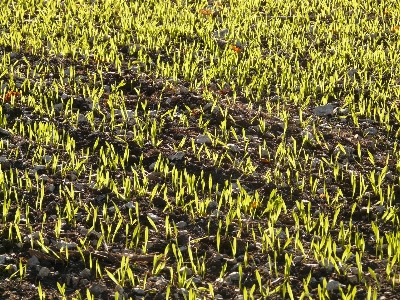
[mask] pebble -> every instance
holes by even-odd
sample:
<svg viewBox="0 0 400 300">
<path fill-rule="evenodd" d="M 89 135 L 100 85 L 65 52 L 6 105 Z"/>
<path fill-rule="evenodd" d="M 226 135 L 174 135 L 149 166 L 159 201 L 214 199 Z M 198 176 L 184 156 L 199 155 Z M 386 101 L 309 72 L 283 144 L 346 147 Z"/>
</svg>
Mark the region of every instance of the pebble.
<svg viewBox="0 0 400 300">
<path fill-rule="evenodd" d="M 229 150 L 235 153 L 237 153 L 241 150 L 240 149 L 236 144 L 229 144 L 225 145 L 229 148 Z"/>
<path fill-rule="evenodd" d="M 180 292 L 184 295 L 188 295 L 189 293 L 189 291 L 188 290 L 184 288 L 180 288 Z"/>
<path fill-rule="evenodd" d="M 301 132 L 301 136 L 304 138 L 302 139 L 306 138 L 306 139 L 311 141 L 315 139 L 313 134 L 310 132 L 306 130 L 304 130 Z"/>
<path fill-rule="evenodd" d="M 0 165 L 2 166 L 3 170 L 5 169 L 9 169 L 11 167 L 11 163 L 9 159 L 7 157 L 3 156 L 1 156 L 0 159 Z"/>
<path fill-rule="evenodd" d="M 100 294 L 101 294 L 107 290 L 107 287 L 105 285 L 99 284 L 93 284 L 89 289 L 90 292 L 96 297 L 100 296 Z"/>
<path fill-rule="evenodd" d="M 0 264 L 3 264 L 1 265 L 5 264 L 7 256 L 4 254 L 2 255 L 0 255 Z"/>
<path fill-rule="evenodd" d="M 27 264 L 28 267 L 37 266 L 35 265 L 40 265 L 40 263 L 37 257 L 36 256 L 32 256 L 32 257 L 28 259 Z"/>
<path fill-rule="evenodd" d="M 133 288 L 133 293 L 136 295 L 140 296 L 144 296 L 145 294 L 145 290 L 144 290 L 140 288 Z"/>
<path fill-rule="evenodd" d="M 156 215 L 152 213 L 148 213 L 147 215 L 153 222 L 157 222 L 159 219 L 160 218 Z"/>
<path fill-rule="evenodd" d="M 176 223 L 176 227 L 179 229 L 182 229 L 186 227 L 187 225 L 188 224 L 184 221 L 180 221 Z"/>
<path fill-rule="evenodd" d="M 376 135 L 378 133 L 378 129 L 374 127 L 371 127 L 367 128 L 364 132 L 365 135 Z"/>
<path fill-rule="evenodd" d="M 334 267 L 333 263 L 328 260 L 329 259 L 325 259 L 324 262 L 325 263 L 320 263 L 320 265 L 324 267 L 328 272 L 331 272 L 332 271 Z"/>
<path fill-rule="evenodd" d="M 82 279 L 79 281 L 80 285 L 80 286 L 84 287 L 89 284 L 89 280 L 85 279 Z"/>
<path fill-rule="evenodd" d="M 11 132 L 5 129 L 1 128 L 0 129 L 0 134 L 6 135 L 7 136 L 11 135 Z"/>
<path fill-rule="evenodd" d="M 53 193 L 55 189 L 55 185 L 54 184 L 50 184 L 46 187 L 46 191 L 49 191 L 47 192 Z"/>
<path fill-rule="evenodd" d="M 79 275 L 84 278 L 90 278 L 91 274 L 91 271 L 88 269 L 86 268 L 80 272 Z"/>
<path fill-rule="evenodd" d="M 179 246 L 181 246 L 186 245 L 189 241 L 189 236 L 187 231 L 185 230 L 182 231 L 178 233 L 177 241 Z"/>
<path fill-rule="evenodd" d="M 88 122 L 88 121 L 85 115 L 81 114 L 79 114 L 78 119 L 78 123 L 84 123 Z"/>
<path fill-rule="evenodd" d="M 322 161 L 318 158 L 313 158 L 313 160 L 311 162 L 311 167 L 315 168 L 320 166 L 321 162 Z"/>
<path fill-rule="evenodd" d="M 46 166 L 44 165 L 37 165 L 35 166 L 34 166 L 33 170 L 35 171 L 39 171 L 47 169 L 46 168 Z"/>
<path fill-rule="evenodd" d="M 343 288 L 346 286 L 342 284 L 340 284 L 340 282 L 334 280 L 330 280 L 327 284 L 326 288 L 327 288 L 328 291 L 332 291 L 340 289 L 339 288 L 339 287 Z"/>
<path fill-rule="evenodd" d="M 382 205 L 378 205 L 375 207 L 375 211 L 376 210 L 378 214 L 383 214 L 386 210 L 386 208 Z"/>
<path fill-rule="evenodd" d="M 313 114 L 317 116 L 322 116 L 331 115 L 333 114 L 334 106 L 331 104 L 326 104 L 328 105 L 319 106 L 315 108 L 314 107 Z"/>
<path fill-rule="evenodd" d="M 201 277 L 199 276 L 195 276 L 192 278 L 192 282 L 196 284 L 197 285 L 201 284 L 202 282 Z"/>
<path fill-rule="evenodd" d="M 210 144 L 212 143 L 210 137 L 209 139 L 208 135 L 199 135 L 195 138 L 195 142 L 198 144 Z"/>
<path fill-rule="evenodd" d="M 355 78 L 355 76 L 358 72 L 358 70 L 353 68 L 354 69 L 350 69 L 348 72 L 348 74 L 351 80 L 354 80 Z"/>
<path fill-rule="evenodd" d="M 127 202 L 125 205 L 125 207 L 129 209 L 133 209 L 135 207 L 133 203 L 130 201 L 131 202 Z"/>
<path fill-rule="evenodd" d="M 167 157 L 169 158 L 167 159 L 172 160 L 181 160 L 185 157 L 186 153 L 182 151 L 179 151 L 174 154 Z"/>
<path fill-rule="evenodd" d="M 223 255 L 219 254 L 221 253 L 217 253 L 215 254 L 213 259 L 216 260 L 222 260 L 223 259 Z"/>
<path fill-rule="evenodd" d="M 348 113 L 348 108 L 340 108 L 338 107 L 334 109 L 334 114 L 337 114 L 343 116 L 343 115 L 347 115 Z"/>
<path fill-rule="evenodd" d="M 186 271 L 186 275 L 189 276 L 191 276 L 193 273 L 191 269 L 187 267 L 183 267 L 181 268 L 180 268 L 179 272 L 181 275 L 184 274 L 185 270 Z"/>
<path fill-rule="evenodd" d="M 84 190 L 84 185 L 81 183 L 75 182 L 74 184 L 74 188 L 75 192 L 79 192 Z"/>
<path fill-rule="evenodd" d="M 299 263 L 299 262 L 303 261 L 304 257 L 302 254 L 301 256 L 297 256 L 293 258 L 293 262 L 295 263 Z"/>
<path fill-rule="evenodd" d="M 348 278 L 349 283 L 353 284 L 357 284 L 358 282 L 358 277 L 355 275 L 347 275 L 347 280 Z"/>
<path fill-rule="evenodd" d="M 215 31 L 213 34 L 214 38 L 216 38 L 225 39 L 229 34 L 229 29 L 225 28 L 218 31 Z"/>
<path fill-rule="evenodd" d="M 72 248 L 76 248 L 77 246 L 77 244 L 75 243 L 68 243 L 63 241 L 59 242 L 54 242 L 53 240 L 54 245 L 57 249 L 66 248 L 70 249 Z"/>
<path fill-rule="evenodd" d="M 9 269 L 8 268 L 8 272 L 10 275 L 14 273 L 18 270 L 17 266 L 14 264 L 8 265 Z"/>
<path fill-rule="evenodd" d="M 49 275 L 50 271 L 47 267 L 42 267 L 39 272 L 38 275 L 40 277 L 47 277 Z"/>
<path fill-rule="evenodd" d="M 53 106 L 55 112 L 59 112 L 63 110 L 63 103 L 59 103 L 54 105 Z"/>
<path fill-rule="evenodd" d="M 238 281 L 240 280 L 240 276 L 239 272 L 233 272 L 229 274 L 229 279 L 232 281 Z"/>
</svg>

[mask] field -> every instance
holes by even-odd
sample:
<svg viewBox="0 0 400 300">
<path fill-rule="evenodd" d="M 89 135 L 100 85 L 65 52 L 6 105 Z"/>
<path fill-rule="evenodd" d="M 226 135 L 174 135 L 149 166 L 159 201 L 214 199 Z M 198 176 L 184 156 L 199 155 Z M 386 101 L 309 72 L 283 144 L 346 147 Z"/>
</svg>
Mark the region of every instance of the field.
<svg viewBox="0 0 400 300">
<path fill-rule="evenodd" d="M 5 0 L 0 2 L 0 220 L 0 299 L 309 299 L 399 299 L 400 285 L 400 156 L 398 143 L 400 131 L 400 1 L 299 0 L 293 1 L 254 0 L 250 1 L 132 0 Z"/>
</svg>

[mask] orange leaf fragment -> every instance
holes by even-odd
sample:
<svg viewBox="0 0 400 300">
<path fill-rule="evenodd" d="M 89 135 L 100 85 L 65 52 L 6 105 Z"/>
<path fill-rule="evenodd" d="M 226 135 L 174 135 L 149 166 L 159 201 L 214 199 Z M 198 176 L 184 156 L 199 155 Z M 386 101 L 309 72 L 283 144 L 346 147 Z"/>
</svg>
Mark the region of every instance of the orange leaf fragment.
<svg viewBox="0 0 400 300">
<path fill-rule="evenodd" d="M 266 163 L 267 164 L 271 162 L 270 160 L 265 158 L 261 158 L 260 160 L 262 163 Z"/>
<path fill-rule="evenodd" d="M 393 27 L 391 31 L 394 33 L 395 32 L 399 30 L 400 28 L 400 26 L 398 25 L 394 27 Z"/>
<path fill-rule="evenodd" d="M 18 96 L 22 93 L 14 91 L 9 91 L 5 96 L 4 101 L 6 102 L 10 101 L 12 96 Z"/>
<path fill-rule="evenodd" d="M 240 53 L 241 51 L 242 50 L 238 47 L 234 45 L 232 45 L 229 47 L 237 53 Z"/>
<path fill-rule="evenodd" d="M 207 9 L 200 9 L 199 12 L 200 14 L 205 15 L 211 15 L 212 13 L 212 11 Z"/>
</svg>

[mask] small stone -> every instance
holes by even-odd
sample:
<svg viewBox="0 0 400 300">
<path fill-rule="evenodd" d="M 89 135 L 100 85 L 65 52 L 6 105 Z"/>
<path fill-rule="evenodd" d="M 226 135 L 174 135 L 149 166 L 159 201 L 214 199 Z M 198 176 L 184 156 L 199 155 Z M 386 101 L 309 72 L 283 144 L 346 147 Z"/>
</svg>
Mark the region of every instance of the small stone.
<svg viewBox="0 0 400 300">
<path fill-rule="evenodd" d="M 47 191 L 51 193 L 53 193 L 55 189 L 55 185 L 53 184 L 49 184 L 46 188 Z"/>
<path fill-rule="evenodd" d="M 192 282 L 196 284 L 197 285 L 201 284 L 202 282 L 201 277 L 199 276 L 195 276 L 192 278 Z"/>
<path fill-rule="evenodd" d="M 78 247 L 77 246 L 77 244 L 73 242 L 72 243 L 68 243 L 63 241 L 59 242 L 55 242 L 54 245 L 57 249 L 66 248 L 70 249 Z"/>
<path fill-rule="evenodd" d="M 349 283 L 353 284 L 357 284 L 358 282 L 358 277 L 355 275 L 347 275 L 347 280 L 348 278 Z"/>
<path fill-rule="evenodd" d="M 145 295 L 145 291 L 143 289 L 139 288 L 133 288 L 133 293 L 138 296 L 143 296 Z"/>
<path fill-rule="evenodd" d="M 160 218 L 156 215 L 152 213 L 148 213 L 147 215 L 153 222 L 157 222 L 159 219 Z"/>
<path fill-rule="evenodd" d="M 176 227 L 179 229 L 182 229 L 187 226 L 187 223 L 183 221 L 180 221 L 176 223 Z"/>
<path fill-rule="evenodd" d="M 4 254 L 2 255 L 0 255 L 0 264 L 3 265 L 5 264 L 7 256 Z"/>
<path fill-rule="evenodd" d="M 87 279 L 81 279 L 79 282 L 80 286 L 84 287 L 88 285 L 89 284 L 89 280 Z"/>
<path fill-rule="evenodd" d="M 236 144 L 229 144 L 225 145 L 229 148 L 229 150 L 235 153 L 237 153 L 241 150 L 240 149 Z"/>
<path fill-rule="evenodd" d="M 42 267 L 39 272 L 38 275 L 40 277 L 47 277 L 49 275 L 50 271 L 47 267 Z"/>
<path fill-rule="evenodd" d="M 44 165 L 38 165 L 34 166 L 33 170 L 36 171 L 41 171 L 46 169 L 46 166 Z"/>
<path fill-rule="evenodd" d="M 311 163 L 311 165 L 313 168 L 318 167 L 320 166 L 321 160 L 317 158 L 314 158 Z"/>
<path fill-rule="evenodd" d="M 157 162 L 153 162 L 153 163 L 149 165 L 149 170 L 152 171 L 154 170 L 156 163 Z"/>
<path fill-rule="evenodd" d="M 304 139 L 311 141 L 315 140 L 314 135 L 310 132 L 306 130 L 303 130 L 301 133 L 301 135 L 303 138 Z"/>
<path fill-rule="evenodd" d="M 185 157 L 186 153 L 182 151 L 179 151 L 174 154 L 169 156 L 168 155 L 168 159 L 173 160 L 181 160 Z"/>
<path fill-rule="evenodd" d="M 299 262 L 303 261 L 304 257 L 302 254 L 301 256 L 297 256 L 293 258 L 293 262 L 295 263 L 299 263 Z"/>
<path fill-rule="evenodd" d="M 11 135 L 11 132 L 5 129 L 1 128 L 0 129 L 0 134 L 6 135 L 7 136 Z"/>
<path fill-rule="evenodd" d="M 28 259 L 27 264 L 28 267 L 37 266 L 35 265 L 40 265 L 40 263 L 37 257 L 36 256 L 32 256 L 32 257 Z"/>
<path fill-rule="evenodd" d="M 222 260 L 223 258 L 223 256 L 219 253 L 217 253 L 215 254 L 213 259 L 216 260 Z"/>
<path fill-rule="evenodd" d="M 351 273 L 351 274 L 356 275 L 358 275 L 359 271 L 360 270 L 356 267 L 350 267 L 349 270 Z"/>
<path fill-rule="evenodd" d="M 63 107 L 63 103 L 57 103 L 59 104 L 55 104 L 53 107 L 55 112 L 59 112 L 62 111 Z"/>
<path fill-rule="evenodd" d="M 217 208 L 218 206 L 218 202 L 217 202 L 213 200 L 209 202 L 208 205 L 208 209 L 213 210 Z"/>
<path fill-rule="evenodd" d="M 339 282 L 334 280 L 331 280 L 327 283 L 326 288 L 329 291 L 334 291 L 339 289 L 339 286 L 341 286 Z"/>
<path fill-rule="evenodd" d="M 80 278 L 79 280 L 79 277 L 72 277 L 71 280 L 72 287 L 75 288 L 78 286 Z"/>
<path fill-rule="evenodd" d="M 3 170 L 5 169 L 9 169 L 11 167 L 11 163 L 9 159 L 7 157 L 3 156 L 1 156 L 0 159 L 0 164 Z"/>
<path fill-rule="evenodd" d="M 321 213 L 321 211 L 320 210 L 316 210 L 313 214 L 313 217 L 318 218 Z"/>
<path fill-rule="evenodd" d="M 75 192 L 80 192 L 84 190 L 84 185 L 81 183 L 75 182 L 74 184 L 74 188 Z"/>
<path fill-rule="evenodd" d="M 154 172 L 151 172 L 147 174 L 147 178 L 150 180 L 154 180 L 154 181 L 162 179 L 164 177 L 164 173 L 160 172 L 152 171 Z"/>
<path fill-rule="evenodd" d="M 188 94 L 189 93 L 189 89 L 186 87 L 182 85 L 182 86 L 179 87 L 179 89 L 180 93 L 184 94 Z"/>
<path fill-rule="evenodd" d="M 129 209 L 133 209 L 135 207 L 133 203 L 131 202 L 127 202 L 125 205 L 125 207 Z"/>
<path fill-rule="evenodd" d="M 233 272 L 229 274 L 229 277 L 231 281 L 238 281 L 240 280 L 240 276 L 239 272 Z"/>
<path fill-rule="evenodd" d="M 107 287 L 105 285 L 99 284 L 93 284 L 89 289 L 90 292 L 96 297 L 100 296 L 101 294 L 107 290 Z"/>
<path fill-rule="evenodd" d="M 212 143 L 210 137 L 209 139 L 208 135 L 198 135 L 195 140 L 196 143 L 199 144 L 210 144 Z"/>
<path fill-rule="evenodd" d="M 182 267 L 179 271 L 179 272 L 181 275 L 185 273 L 185 271 L 187 276 L 191 276 L 192 274 L 192 270 L 190 268 L 186 267 Z"/>
<path fill-rule="evenodd" d="M 80 276 L 84 278 L 90 278 L 91 274 L 91 271 L 87 268 L 86 268 L 78 274 L 80 275 Z"/>
<path fill-rule="evenodd" d="M 10 275 L 14 273 L 18 270 L 17 266 L 15 264 L 12 264 L 8 265 L 8 272 Z"/>
<path fill-rule="evenodd" d="M 338 107 L 334 109 L 334 114 L 335 114 L 343 116 L 348 114 L 348 108 L 342 108 Z"/>
<path fill-rule="evenodd" d="M 85 115 L 81 114 L 79 114 L 78 119 L 78 123 L 84 123 L 88 122 L 87 117 L 86 119 Z"/>
<path fill-rule="evenodd" d="M 49 177 L 45 174 L 43 174 L 39 176 L 39 180 L 43 180 L 43 182 L 47 182 L 49 179 Z"/>
<path fill-rule="evenodd" d="M 321 116 L 332 115 L 333 113 L 334 108 L 332 104 L 328 104 L 326 105 L 325 105 L 314 108 L 313 113 L 313 114 L 317 116 Z"/>
<path fill-rule="evenodd" d="M 213 35 L 214 35 L 214 38 L 225 39 L 229 34 L 229 29 L 225 28 L 218 31 L 215 31 Z"/>
<path fill-rule="evenodd" d="M 189 291 L 188 290 L 184 288 L 180 288 L 179 292 L 180 291 L 183 295 L 188 295 L 189 293 Z"/>
<path fill-rule="evenodd" d="M 368 128 L 364 131 L 365 136 L 366 135 L 376 135 L 378 133 L 378 129 L 373 127 L 370 127 Z"/>
<path fill-rule="evenodd" d="M 189 236 L 187 231 L 185 230 L 182 231 L 178 233 L 177 241 L 179 246 L 186 245 L 189 241 Z"/>
<path fill-rule="evenodd" d="M 381 205 L 377 205 L 375 208 L 375 209 L 377 212 L 377 213 L 381 215 L 382 214 L 386 211 L 386 210 L 385 206 Z"/>
</svg>

